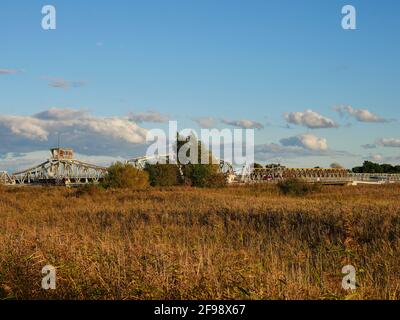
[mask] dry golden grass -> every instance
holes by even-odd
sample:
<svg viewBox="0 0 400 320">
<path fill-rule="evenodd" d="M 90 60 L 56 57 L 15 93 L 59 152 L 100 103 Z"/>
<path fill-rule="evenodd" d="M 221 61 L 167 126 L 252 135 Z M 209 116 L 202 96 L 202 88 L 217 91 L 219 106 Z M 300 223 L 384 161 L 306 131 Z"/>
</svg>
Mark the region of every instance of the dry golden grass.
<svg viewBox="0 0 400 320">
<path fill-rule="evenodd" d="M 317 193 L 301 197 L 281 196 L 274 186 L 233 187 L 218 190 L 182 188 L 154 189 L 137 191 L 121 190 L 79 192 L 61 188 L 1 188 L 0 193 L 0 298 L 56 299 L 398 299 L 400 295 L 400 207 L 399 203 L 400 185 L 361 187 L 324 187 Z M 348 264 L 356 266 L 359 288 L 352 293 L 341 289 L 342 267 Z M 51 292 L 41 289 L 41 270 L 47 263 L 57 267 L 57 289 Z"/>
</svg>

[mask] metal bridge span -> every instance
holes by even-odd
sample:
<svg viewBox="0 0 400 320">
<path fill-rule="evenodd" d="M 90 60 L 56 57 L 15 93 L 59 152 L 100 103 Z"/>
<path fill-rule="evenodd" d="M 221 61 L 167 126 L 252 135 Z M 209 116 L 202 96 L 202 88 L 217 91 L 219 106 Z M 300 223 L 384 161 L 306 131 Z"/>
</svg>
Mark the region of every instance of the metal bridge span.
<svg viewBox="0 0 400 320">
<path fill-rule="evenodd" d="M 340 169 L 332 168 L 328 169 L 318 168 L 289 168 L 278 166 L 277 167 L 254 169 L 247 169 L 240 175 L 240 179 L 238 181 L 245 183 L 272 183 L 291 178 L 301 179 L 311 183 L 334 184 L 350 184 L 354 185 L 361 184 L 375 184 L 396 183 L 400 183 L 400 174 L 363 173 L 353 173 L 346 169 Z"/>
<path fill-rule="evenodd" d="M 357 184 L 361 183 L 368 184 L 400 183 L 400 174 L 356 174 L 344 169 L 324 169 L 318 168 L 312 169 L 288 168 L 281 166 L 274 166 L 267 168 L 254 168 L 246 167 L 239 173 L 235 173 L 233 167 L 228 163 L 220 160 L 220 171 L 226 174 L 229 183 L 272 183 L 291 178 L 297 178 L 312 183 L 335 184 Z M 0 171 L 0 184 L 7 185 L 32 185 L 36 184 L 65 185 L 79 185 L 91 183 L 97 183 L 102 180 L 107 173 L 107 168 L 87 163 L 73 159 L 73 149 L 67 149 L 55 148 L 51 150 L 51 158 L 35 167 L 11 174 Z M 160 162 L 165 163 L 176 163 L 174 156 L 166 154 L 155 157 L 140 157 L 131 159 L 126 162 L 143 171 L 147 162 L 154 163 Z"/>
<path fill-rule="evenodd" d="M 74 153 L 72 149 L 53 148 L 51 150 L 51 158 L 44 162 L 32 168 L 17 172 L 10 175 L 6 172 L 0 172 L 0 184 L 7 185 L 59 185 L 76 186 L 91 183 L 97 183 L 101 181 L 107 173 L 107 168 L 83 162 L 73 158 Z M 176 163 L 174 155 L 165 154 L 154 157 L 140 157 L 127 160 L 126 162 L 141 170 L 145 168 L 146 163 Z M 226 173 L 233 173 L 233 169 L 231 165 L 223 161 L 220 161 L 220 171 Z M 181 168 L 180 169 L 181 175 L 183 175 Z"/>
<path fill-rule="evenodd" d="M 107 172 L 107 168 L 105 167 L 98 166 L 73 159 L 73 149 L 65 149 L 55 148 L 51 150 L 51 158 L 44 162 L 32 168 L 17 172 L 10 175 L 5 172 L 0 172 L 0 184 L 11 185 L 32 185 L 36 184 L 43 185 L 79 185 L 99 182 Z"/>
</svg>

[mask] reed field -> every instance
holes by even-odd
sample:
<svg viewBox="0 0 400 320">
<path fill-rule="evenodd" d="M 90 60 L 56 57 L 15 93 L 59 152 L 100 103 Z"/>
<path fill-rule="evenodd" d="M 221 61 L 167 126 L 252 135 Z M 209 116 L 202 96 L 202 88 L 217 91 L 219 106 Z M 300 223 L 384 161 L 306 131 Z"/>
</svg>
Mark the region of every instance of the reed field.
<svg viewBox="0 0 400 320">
<path fill-rule="evenodd" d="M 374 186 L 324 186 L 312 193 L 301 196 L 282 195 L 275 185 L 259 185 L 206 189 L 183 187 L 149 188 L 145 190 L 104 190 L 89 188 L 82 190 L 53 187 L 1 187 L 0 192 L 0 299 L 400 299 L 400 185 Z M 42 269 L 45 265 L 54 265 L 57 271 L 57 290 L 41 289 Z M 356 269 L 357 290 L 342 290 L 342 268 L 346 265 L 353 265 Z"/>
</svg>

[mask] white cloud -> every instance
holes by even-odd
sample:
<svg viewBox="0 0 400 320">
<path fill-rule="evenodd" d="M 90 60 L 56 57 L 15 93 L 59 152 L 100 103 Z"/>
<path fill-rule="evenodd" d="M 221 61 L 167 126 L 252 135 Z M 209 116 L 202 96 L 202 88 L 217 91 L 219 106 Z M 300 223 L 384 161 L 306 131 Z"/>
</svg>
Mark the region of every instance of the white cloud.
<svg viewBox="0 0 400 320">
<path fill-rule="evenodd" d="M 326 128 L 334 128 L 338 126 L 334 120 L 325 117 L 318 113 L 311 110 L 307 110 L 303 112 L 298 112 L 284 113 L 284 117 L 287 122 L 291 124 L 301 125 L 307 127 L 311 129 Z"/>
<path fill-rule="evenodd" d="M 297 162 L 305 158 L 325 157 L 329 162 L 342 160 L 350 157 L 354 157 L 354 155 L 347 152 L 329 149 L 327 143 L 326 139 L 317 137 L 309 134 L 305 134 L 299 136 L 291 137 L 280 140 L 280 144 L 274 143 L 263 144 L 255 146 L 255 159 L 262 162 L 282 162 L 283 160 L 286 162 L 292 162 L 294 166 L 298 166 Z M 305 161 L 309 163 L 309 160 Z"/>
<path fill-rule="evenodd" d="M 298 167 L 300 162 L 307 163 L 306 167 L 310 165 L 310 160 L 304 160 L 305 158 L 309 159 L 309 158 L 313 159 L 321 157 L 328 159 L 326 164 L 330 164 L 333 161 L 339 161 L 350 157 L 354 157 L 354 155 L 344 151 L 329 150 L 312 150 L 297 146 L 283 146 L 279 144 L 273 143 L 258 145 L 255 148 L 255 158 L 257 161 L 273 163 L 275 162 L 282 163 L 282 161 L 287 163 L 288 161 L 293 163 L 293 166 Z"/>
<path fill-rule="evenodd" d="M 61 136 L 61 141 L 64 146 L 71 147 L 84 154 L 93 155 L 131 155 L 134 148 L 143 147 L 146 138 L 147 130 L 138 126 L 137 124 L 126 117 L 97 117 L 92 115 L 86 111 L 71 109 L 52 109 L 30 116 L 26 116 L 0 115 L 0 153 L 19 152 L 28 152 L 46 149 L 54 146 L 57 141 L 59 133 Z"/>
<path fill-rule="evenodd" d="M 35 118 L 45 120 L 68 120 L 77 119 L 85 117 L 89 117 L 88 111 L 85 110 L 67 109 L 51 108 L 51 109 L 43 111 L 32 116 Z"/>
<path fill-rule="evenodd" d="M 381 154 L 371 154 L 363 158 L 366 160 L 376 162 L 381 164 L 385 163 L 386 164 L 391 164 L 395 166 L 396 166 L 400 165 L 400 156 L 385 156 Z"/>
<path fill-rule="evenodd" d="M 133 121 L 137 123 L 150 122 L 160 123 L 164 123 L 168 122 L 169 118 L 170 118 L 169 115 L 160 113 L 155 111 L 150 111 L 148 112 L 140 112 L 136 113 L 132 112 L 128 115 L 129 120 Z"/>
<path fill-rule="evenodd" d="M 13 135 L 29 139 L 30 140 L 38 140 L 43 141 L 47 140 L 48 136 L 48 132 L 41 124 L 41 120 L 29 117 L 21 116 L 0 116 L 0 129 L 3 127 L 4 128 L 2 131 L 9 130 Z M 0 130 L 0 137 L 2 136 L 1 132 Z"/>
<path fill-rule="evenodd" d="M 311 150 L 298 146 L 285 146 L 275 143 L 266 143 L 268 144 L 263 144 L 255 146 L 255 154 L 257 158 L 267 158 L 272 156 L 277 157 L 283 157 L 285 158 L 301 156 L 307 156 L 320 155 L 320 152 L 315 152 Z"/>
<path fill-rule="evenodd" d="M 205 128 L 212 128 L 215 122 L 214 118 L 210 117 L 201 117 L 197 118 L 194 118 L 193 121 L 195 121 L 200 127 Z"/>
<path fill-rule="evenodd" d="M 371 156 L 370 154 L 370 159 L 376 162 L 383 162 L 381 161 L 385 158 L 380 154 L 372 154 Z"/>
<path fill-rule="evenodd" d="M 281 139 L 280 142 L 283 146 L 296 146 L 315 151 L 323 151 L 328 150 L 328 146 L 327 141 L 325 138 L 321 138 L 311 134 L 303 134 L 297 136 Z"/>
<path fill-rule="evenodd" d="M 239 120 L 226 120 L 224 119 L 220 121 L 225 124 L 244 129 L 263 129 L 264 127 L 265 126 L 260 123 L 255 121 L 245 119 Z"/>
<path fill-rule="evenodd" d="M 383 138 L 378 141 L 378 144 L 387 147 L 400 147 L 400 139 L 392 138 Z"/>
<path fill-rule="evenodd" d="M 342 116 L 346 113 L 350 116 L 354 117 L 357 121 L 362 122 L 375 122 L 377 123 L 388 122 L 388 120 L 381 117 L 365 109 L 356 109 L 350 106 L 339 106 L 334 109 Z"/>
<path fill-rule="evenodd" d="M 4 75 L 15 74 L 19 71 L 12 69 L 0 69 L 0 75 Z"/>
</svg>

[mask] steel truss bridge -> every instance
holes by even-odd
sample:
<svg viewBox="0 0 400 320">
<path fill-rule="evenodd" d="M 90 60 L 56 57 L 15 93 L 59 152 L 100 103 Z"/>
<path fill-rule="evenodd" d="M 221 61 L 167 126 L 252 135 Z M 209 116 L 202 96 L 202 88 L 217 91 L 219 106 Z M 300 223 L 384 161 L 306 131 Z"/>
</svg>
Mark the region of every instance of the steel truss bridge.
<svg viewBox="0 0 400 320">
<path fill-rule="evenodd" d="M 59 185 L 76 186 L 91 183 L 98 183 L 104 178 L 107 173 L 107 168 L 83 162 L 73 158 L 73 150 L 67 149 L 54 148 L 50 150 L 52 155 L 50 159 L 32 168 L 17 172 L 10 175 L 6 172 L 0 172 L 0 184 L 7 185 L 47 185 Z M 181 166 L 177 164 L 175 155 L 171 154 L 166 154 L 153 157 L 140 157 L 127 160 L 126 163 L 131 165 L 140 170 L 144 170 L 147 163 L 167 163 L 176 164 L 179 168 L 182 177 L 183 173 Z M 220 171 L 226 174 L 233 174 L 233 169 L 230 164 L 221 160 L 219 163 Z"/>
<path fill-rule="evenodd" d="M 107 168 L 97 166 L 76 160 L 70 159 L 71 160 L 63 159 L 49 159 L 49 160 L 33 168 L 19 172 L 14 173 L 12 176 L 13 181 L 17 184 L 44 184 L 67 185 L 77 185 L 91 183 L 97 183 L 101 179 L 102 179 L 107 171 Z"/>
<path fill-rule="evenodd" d="M 183 173 L 181 165 L 178 162 L 175 154 L 163 154 L 165 155 L 160 155 L 148 157 L 146 156 L 133 158 L 125 162 L 132 165 L 137 169 L 144 170 L 147 163 L 154 164 L 158 163 L 165 164 L 174 164 L 178 166 L 181 175 L 183 176 Z M 234 171 L 233 167 L 230 163 L 223 160 L 219 160 L 219 171 L 227 175 L 234 175 Z"/>
<path fill-rule="evenodd" d="M 1 171 L 0 174 L 0 185 L 2 184 L 4 185 L 13 184 L 13 180 L 12 178 L 7 172 Z"/>
<path fill-rule="evenodd" d="M 313 183 L 334 184 L 356 184 L 360 183 L 371 184 L 400 183 L 400 174 L 357 174 L 345 169 L 328 169 L 316 168 L 312 169 L 292 168 L 287 168 L 279 165 L 263 168 L 244 167 L 241 173 L 236 173 L 230 163 L 220 160 L 219 165 L 220 172 L 225 174 L 229 183 L 272 183 L 291 178 L 301 179 L 307 182 Z M 7 185 L 27 185 L 42 184 L 75 186 L 90 183 L 98 183 L 104 178 L 107 173 L 107 168 L 83 162 L 73 158 L 73 150 L 68 149 L 55 148 L 51 150 L 52 157 L 46 161 L 32 168 L 14 173 L 10 175 L 6 172 L 0 172 L 0 184 Z M 175 154 L 166 154 L 153 157 L 140 157 L 127 160 L 126 163 L 131 165 L 140 170 L 144 170 L 147 163 L 174 164 L 178 166 L 181 174 L 183 177 L 183 171 L 181 166 L 177 163 Z"/>
<path fill-rule="evenodd" d="M 244 168 L 237 181 L 245 183 L 256 183 L 277 182 L 285 179 L 294 178 L 300 179 L 312 183 L 335 184 L 373 184 L 396 183 L 400 183 L 400 174 L 359 173 L 353 173 L 346 169 L 336 168 L 327 169 L 319 168 L 288 168 L 280 166 L 267 168 Z"/>
<path fill-rule="evenodd" d="M 96 183 L 103 179 L 107 172 L 107 168 L 87 163 L 73 159 L 73 151 L 56 148 L 55 149 L 51 149 L 52 157 L 48 160 L 32 168 L 17 172 L 10 175 L 5 172 L 0 172 L 0 184 L 11 185 L 31 185 L 38 184 L 43 185 L 47 184 L 52 185 L 79 185 L 91 183 Z"/>
</svg>

